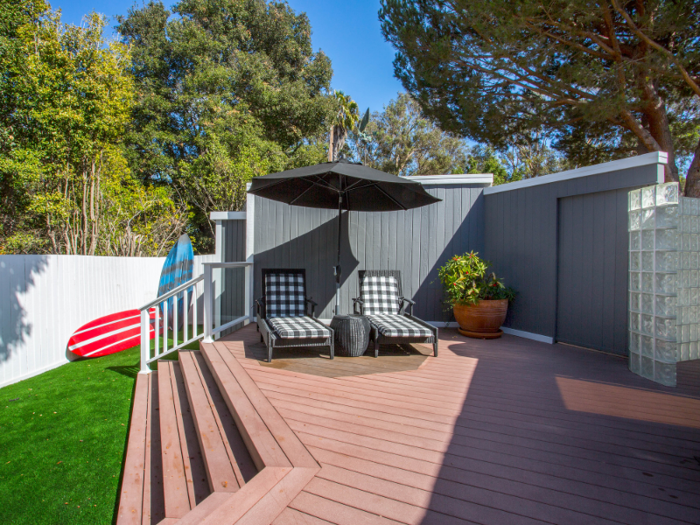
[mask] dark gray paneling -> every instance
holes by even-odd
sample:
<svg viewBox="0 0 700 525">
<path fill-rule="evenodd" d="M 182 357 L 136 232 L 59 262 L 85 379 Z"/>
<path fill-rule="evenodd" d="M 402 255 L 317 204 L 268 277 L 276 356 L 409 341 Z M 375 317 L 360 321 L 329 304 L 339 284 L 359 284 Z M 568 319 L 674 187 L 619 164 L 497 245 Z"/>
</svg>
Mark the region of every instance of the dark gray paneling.
<svg viewBox="0 0 700 525">
<path fill-rule="evenodd" d="M 227 221 L 222 221 L 222 226 L 223 242 L 222 246 L 223 254 L 223 260 L 226 262 L 237 262 L 245 260 L 246 220 L 229 220 Z"/>
<path fill-rule="evenodd" d="M 626 217 L 621 214 L 626 208 L 626 194 L 630 189 L 657 183 L 658 171 L 656 164 L 485 195 L 485 255 L 493 264 L 495 270 L 518 294 L 510 309 L 505 325 L 514 329 L 557 338 L 558 264 L 559 257 L 558 243 L 562 243 L 563 267 L 558 268 L 567 284 L 567 301 L 559 312 L 564 333 L 572 333 L 570 340 L 586 341 L 585 345 L 626 353 L 627 299 L 627 252 Z M 606 315 L 599 312 L 584 320 L 585 313 L 604 303 Z M 560 210 L 559 202 L 570 198 Z M 559 231 L 560 219 L 564 222 L 563 230 Z"/>
<path fill-rule="evenodd" d="M 221 313 L 221 323 L 223 324 L 244 315 L 245 272 L 243 268 L 232 268 L 223 270 L 216 270 L 214 277 L 222 279 L 221 294 L 218 305 Z M 224 262 L 234 262 L 245 261 L 246 243 L 246 220 L 229 220 L 222 222 L 222 248 Z"/>
<path fill-rule="evenodd" d="M 559 199 L 557 322 L 556 337 L 558 341 L 625 355 L 627 347 L 627 205 L 628 189 L 581 195 Z"/>
<path fill-rule="evenodd" d="M 444 201 L 424 208 L 402 212 L 367 213 L 357 212 L 343 213 L 342 254 L 343 281 L 341 288 L 341 312 L 352 311 L 352 298 L 357 296 L 357 271 L 364 269 L 395 269 L 401 271 L 404 295 L 416 301 L 415 315 L 431 321 L 448 320 L 451 315 L 443 311 L 441 286 L 437 277 L 437 270 L 451 256 L 473 250 L 483 253 L 484 245 L 483 219 L 485 209 L 482 185 L 426 185 L 427 192 L 440 197 Z M 329 319 L 333 314 L 335 283 L 332 271 L 336 259 L 337 241 L 337 212 L 289 206 L 254 196 L 255 200 L 255 297 L 261 296 L 261 268 L 299 267 L 307 270 L 308 294 L 319 304 L 317 316 Z"/>
</svg>

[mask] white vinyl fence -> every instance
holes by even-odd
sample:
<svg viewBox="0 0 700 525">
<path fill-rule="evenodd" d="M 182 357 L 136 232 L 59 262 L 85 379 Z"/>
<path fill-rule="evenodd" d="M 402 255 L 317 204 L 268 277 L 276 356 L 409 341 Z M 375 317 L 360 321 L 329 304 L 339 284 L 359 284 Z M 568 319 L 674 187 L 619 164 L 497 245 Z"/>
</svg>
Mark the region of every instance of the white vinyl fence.
<svg viewBox="0 0 700 525">
<path fill-rule="evenodd" d="M 67 341 L 76 329 L 88 322 L 102 316 L 120 311 L 139 308 L 156 297 L 160 274 L 165 258 L 135 258 L 57 255 L 2 255 L 0 259 L 0 387 L 35 375 L 68 362 L 73 356 L 67 349 Z M 193 276 L 202 275 L 204 262 L 216 262 L 217 255 L 195 256 Z"/>
</svg>

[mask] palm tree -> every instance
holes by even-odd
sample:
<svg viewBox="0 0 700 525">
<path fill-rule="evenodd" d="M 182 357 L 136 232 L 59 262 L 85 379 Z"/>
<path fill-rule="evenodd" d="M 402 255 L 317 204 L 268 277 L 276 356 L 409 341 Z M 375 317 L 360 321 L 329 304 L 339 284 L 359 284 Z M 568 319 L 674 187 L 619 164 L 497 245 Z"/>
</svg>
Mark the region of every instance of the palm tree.
<svg viewBox="0 0 700 525">
<path fill-rule="evenodd" d="M 331 127 L 330 136 L 328 158 L 329 162 L 337 161 L 346 139 L 348 131 L 354 129 L 359 119 L 359 112 L 357 103 L 341 91 L 336 90 L 334 93 L 336 100 L 338 109 Z"/>
</svg>

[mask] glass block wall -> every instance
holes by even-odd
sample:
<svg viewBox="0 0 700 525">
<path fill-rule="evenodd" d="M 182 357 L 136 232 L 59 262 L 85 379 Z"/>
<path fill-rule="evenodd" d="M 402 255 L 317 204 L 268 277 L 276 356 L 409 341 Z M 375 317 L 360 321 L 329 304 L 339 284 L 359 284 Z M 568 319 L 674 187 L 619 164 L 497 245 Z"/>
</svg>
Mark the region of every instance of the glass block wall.
<svg viewBox="0 0 700 525">
<path fill-rule="evenodd" d="M 676 362 L 700 358 L 698 326 L 700 322 L 700 200 L 680 197 L 678 183 L 668 183 L 629 192 L 629 332 L 629 366 L 631 371 L 647 378 L 668 386 L 676 386 Z"/>
</svg>

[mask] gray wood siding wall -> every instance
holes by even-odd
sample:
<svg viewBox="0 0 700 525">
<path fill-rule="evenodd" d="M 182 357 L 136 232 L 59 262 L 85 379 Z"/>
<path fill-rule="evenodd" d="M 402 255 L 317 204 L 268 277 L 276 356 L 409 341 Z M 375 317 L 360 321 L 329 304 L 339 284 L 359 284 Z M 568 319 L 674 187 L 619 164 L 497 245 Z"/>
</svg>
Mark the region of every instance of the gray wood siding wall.
<svg viewBox="0 0 700 525">
<path fill-rule="evenodd" d="M 484 208 L 483 185 L 427 185 L 426 190 L 444 201 L 427 207 L 401 212 L 368 213 L 360 212 L 343 213 L 341 308 L 342 312 L 352 312 L 352 298 L 358 295 L 357 271 L 364 269 L 397 269 L 401 271 L 404 295 L 416 301 L 415 315 L 429 321 L 447 321 L 451 316 L 443 311 L 441 286 L 437 278 L 437 269 L 451 256 L 471 250 L 482 252 L 484 248 Z M 335 283 L 333 273 L 337 250 L 337 211 L 294 207 L 257 197 L 255 201 L 255 298 L 262 296 L 261 268 L 306 268 L 308 295 L 319 304 L 316 313 L 319 318 L 331 318 L 333 314 Z"/>
<path fill-rule="evenodd" d="M 579 221 L 599 222 L 605 211 L 598 207 L 602 201 L 595 194 L 619 190 L 622 195 L 634 188 L 657 183 L 658 171 L 656 165 L 644 166 L 485 195 L 485 255 L 493 264 L 494 269 L 518 294 L 509 311 L 505 326 L 515 329 L 556 338 L 557 322 L 557 281 L 558 277 L 559 199 L 583 195 L 584 202 L 589 197 L 595 201 L 585 215 L 580 216 Z M 604 271 L 608 273 L 610 268 L 625 268 L 625 273 L 613 270 L 614 282 L 605 281 L 605 286 L 613 286 L 615 291 L 614 306 L 615 331 L 627 331 L 627 324 L 616 320 L 627 319 L 627 239 L 626 235 L 627 221 L 621 218 L 621 208 L 627 204 L 618 198 L 614 219 L 595 230 L 599 238 L 587 238 L 589 249 L 599 243 L 608 246 L 613 242 L 615 249 L 609 248 L 602 254 Z M 576 240 L 579 230 L 561 232 L 572 244 L 584 243 L 583 238 Z M 571 318 L 563 321 L 574 323 L 580 321 L 581 308 L 564 311 Z M 585 281 L 585 273 L 578 276 L 583 286 L 598 285 Z M 622 339 L 615 335 L 615 348 L 621 348 Z M 600 289 L 586 293 L 604 294 Z"/>
<path fill-rule="evenodd" d="M 221 273 L 222 284 L 220 302 L 222 324 L 239 317 L 245 315 L 244 309 L 245 273 L 244 268 L 233 268 L 222 270 L 214 270 Z M 224 262 L 236 262 L 245 261 L 246 235 L 246 220 L 228 220 L 222 222 L 222 248 Z"/>
</svg>

